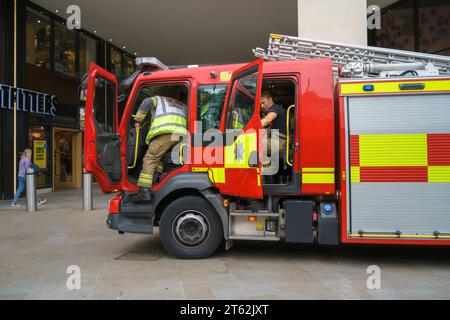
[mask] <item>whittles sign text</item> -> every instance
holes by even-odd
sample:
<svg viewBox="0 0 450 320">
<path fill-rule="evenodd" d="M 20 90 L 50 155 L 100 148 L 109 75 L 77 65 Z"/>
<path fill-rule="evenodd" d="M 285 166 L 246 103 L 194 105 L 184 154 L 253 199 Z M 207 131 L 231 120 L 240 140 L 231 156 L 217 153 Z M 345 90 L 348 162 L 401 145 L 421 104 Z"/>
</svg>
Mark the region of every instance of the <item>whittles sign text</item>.
<svg viewBox="0 0 450 320">
<path fill-rule="evenodd" d="M 1 84 L 0 87 L 0 105 L 1 109 L 6 109 L 13 110 L 14 106 L 14 102 L 16 102 L 16 110 L 25 112 L 29 112 L 38 114 L 54 116 L 56 115 L 57 100 L 57 96 L 51 96 L 47 94 L 10 86 Z"/>
</svg>

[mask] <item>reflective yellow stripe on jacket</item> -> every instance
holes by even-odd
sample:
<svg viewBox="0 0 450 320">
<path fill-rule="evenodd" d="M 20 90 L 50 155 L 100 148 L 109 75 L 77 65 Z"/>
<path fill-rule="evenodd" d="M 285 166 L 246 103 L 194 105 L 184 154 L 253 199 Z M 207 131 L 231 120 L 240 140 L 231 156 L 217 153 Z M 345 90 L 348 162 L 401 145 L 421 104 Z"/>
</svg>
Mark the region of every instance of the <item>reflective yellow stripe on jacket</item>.
<svg viewBox="0 0 450 320">
<path fill-rule="evenodd" d="M 151 126 L 146 138 L 146 144 L 150 143 L 151 140 L 157 136 L 164 134 L 170 134 L 174 133 L 179 134 L 187 134 L 186 106 L 178 101 L 173 99 L 159 96 L 157 96 L 157 103 L 156 108 L 152 116 Z"/>
<path fill-rule="evenodd" d="M 160 117 L 154 119 L 152 123 L 149 131 L 146 138 L 147 145 L 153 138 L 162 134 L 176 133 L 179 134 L 187 134 L 187 126 L 186 119 L 180 116 L 176 115 L 169 115 Z"/>
</svg>

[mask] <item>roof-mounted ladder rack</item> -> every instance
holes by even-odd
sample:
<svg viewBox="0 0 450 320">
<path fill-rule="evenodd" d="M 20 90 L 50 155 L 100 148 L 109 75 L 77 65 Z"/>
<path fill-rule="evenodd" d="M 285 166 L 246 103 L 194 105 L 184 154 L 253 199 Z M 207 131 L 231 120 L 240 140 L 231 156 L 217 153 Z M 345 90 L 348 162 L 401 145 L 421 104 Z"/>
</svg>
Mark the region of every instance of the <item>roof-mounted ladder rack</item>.
<svg viewBox="0 0 450 320">
<path fill-rule="evenodd" d="M 277 60 L 314 59 L 312 58 L 332 58 L 335 72 L 342 65 L 341 77 L 374 77 L 405 76 L 408 74 L 415 76 L 425 76 L 450 75 L 450 57 L 444 56 L 407 51 L 366 46 L 360 46 L 321 41 L 314 40 L 284 35 L 270 34 L 269 43 L 267 49 L 257 48 L 253 50 L 255 55 L 270 61 Z"/>
</svg>

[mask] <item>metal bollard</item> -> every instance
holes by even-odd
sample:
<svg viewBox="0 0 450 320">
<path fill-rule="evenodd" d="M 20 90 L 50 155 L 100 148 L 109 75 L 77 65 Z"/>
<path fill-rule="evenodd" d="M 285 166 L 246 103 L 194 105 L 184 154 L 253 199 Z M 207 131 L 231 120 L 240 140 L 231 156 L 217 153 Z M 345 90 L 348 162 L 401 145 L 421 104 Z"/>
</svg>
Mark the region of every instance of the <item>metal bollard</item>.
<svg viewBox="0 0 450 320">
<path fill-rule="evenodd" d="M 92 183 L 93 181 L 92 174 L 87 173 L 83 173 L 83 210 L 86 211 L 92 211 L 93 209 L 93 192 Z"/>
<path fill-rule="evenodd" d="M 33 212 L 37 210 L 37 199 L 36 180 L 36 176 L 33 169 L 29 167 L 26 171 L 26 203 L 27 211 L 29 212 Z"/>
</svg>

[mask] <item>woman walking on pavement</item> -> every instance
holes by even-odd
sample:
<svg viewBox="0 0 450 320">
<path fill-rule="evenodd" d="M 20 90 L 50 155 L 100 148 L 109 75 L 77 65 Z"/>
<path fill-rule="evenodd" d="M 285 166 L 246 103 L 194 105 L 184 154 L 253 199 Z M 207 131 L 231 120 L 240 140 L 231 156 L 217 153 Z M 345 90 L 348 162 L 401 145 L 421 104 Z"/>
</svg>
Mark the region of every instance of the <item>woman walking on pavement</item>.
<svg viewBox="0 0 450 320">
<path fill-rule="evenodd" d="M 32 150 L 28 148 L 26 149 L 25 149 L 21 155 L 21 160 L 20 158 L 18 177 L 19 184 L 13 200 L 11 206 L 16 207 L 21 205 L 17 203 L 18 199 L 24 190 L 26 185 L 26 180 L 25 175 L 28 168 L 33 166 L 32 161 L 31 163 Z M 38 204 L 41 205 L 45 204 L 48 201 L 45 199 L 41 199 L 43 200 L 39 200 Z"/>
</svg>

